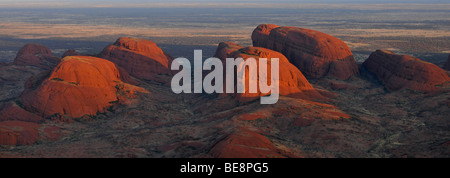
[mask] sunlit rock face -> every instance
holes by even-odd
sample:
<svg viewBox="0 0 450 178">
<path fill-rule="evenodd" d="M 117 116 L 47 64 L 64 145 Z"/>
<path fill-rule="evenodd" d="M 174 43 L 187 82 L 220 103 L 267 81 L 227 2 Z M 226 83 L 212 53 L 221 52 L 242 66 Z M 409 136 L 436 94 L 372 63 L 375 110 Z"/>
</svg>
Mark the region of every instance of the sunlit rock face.
<svg viewBox="0 0 450 178">
<path fill-rule="evenodd" d="M 313 78 L 330 77 L 343 80 L 347 79 L 352 76 L 358 74 L 358 69 L 352 53 L 349 47 L 342 41 L 337 38 L 321 32 L 308 29 L 293 27 L 282 27 L 271 24 L 261 24 L 253 32 L 252 36 L 253 46 L 258 47 L 262 47 L 274 50 L 280 52 L 286 56 L 292 64 L 293 64 L 308 78 Z"/>
<path fill-rule="evenodd" d="M 121 82 L 119 71 L 116 67 L 115 64 L 107 60 L 99 58 L 83 56 L 69 56 L 61 60 L 61 62 L 53 71 L 48 78 L 44 80 L 41 84 L 35 88 L 25 92 L 20 99 L 23 104 L 25 109 L 43 117 L 48 117 L 55 114 L 73 117 L 81 117 L 85 115 L 95 115 L 103 112 L 109 107 L 115 103 L 119 102 L 120 96 L 119 94 L 121 90 L 126 90 L 131 92 L 140 88 Z"/>
<path fill-rule="evenodd" d="M 260 58 L 267 58 L 267 71 L 266 73 L 270 81 L 272 63 L 270 59 L 275 58 L 279 59 L 279 94 L 282 95 L 298 94 L 300 93 L 309 92 L 309 95 L 318 95 L 318 93 L 314 91 L 313 87 L 303 75 L 301 71 L 297 69 L 294 65 L 292 65 L 284 55 L 278 52 L 269 49 L 258 47 L 242 47 L 236 44 L 230 42 L 220 43 L 216 52 L 216 57 L 222 60 L 224 66 L 226 65 L 225 60 L 227 58 L 232 58 L 234 59 L 241 58 L 245 61 L 250 58 L 255 59 L 258 71 L 261 70 L 259 64 Z M 235 97 L 238 101 L 243 102 L 250 101 L 263 96 L 267 95 L 267 93 L 261 93 L 258 89 L 257 93 L 250 93 L 248 85 L 253 82 L 257 84 L 259 83 L 259 72 L 257 72 L 258 77 L 252 80 L 249 76 L 249 72 L 250 71 L 246 70 L 245 75 L 245 79 L 246 85 L 244 93 L 234 93 Z"/>
</svg>

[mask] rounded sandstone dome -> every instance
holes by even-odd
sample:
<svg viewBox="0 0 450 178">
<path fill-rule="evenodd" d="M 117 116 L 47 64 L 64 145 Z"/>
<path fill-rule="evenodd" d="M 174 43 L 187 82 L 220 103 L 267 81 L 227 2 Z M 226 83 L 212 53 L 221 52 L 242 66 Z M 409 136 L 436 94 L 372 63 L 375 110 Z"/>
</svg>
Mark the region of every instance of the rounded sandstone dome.
<svg viewBox="0 0 450 178">
<path fill-rule="evenodd" d="M 289 62 L 287 58 L 282 54 L 278 52 L 268 49 L 259 47 L 247 47 L 243 48 L 240 46 L 230 42 L 225 43 L 221 43 L 218 48 L 216 53 L 216 57 L 220 58 L 224 63 L 226 58 L 240 58 L 244 59 L 244 61 L 250 58 L 255 58 L 258 70 L 259 71 L 259 62 L 260 58 L 265 58 L 268 60 L 267 69 L 267 75 L 270 81 L 271 63 L 271 58 L 279 58 L 279 95 L 285 95 L 296 94 L 301 93 L 306 91 L 310 92 L 315 90 L 302 73 L 302 72 Z M 259 91 L 256 93 L 250 93 L 247 85 L 244 93 L 235 94 L 236 99 L 241 102 L 245 102 L 253 100 L 261 96 L 268 95 Z M 245 76 L 246 83 L 249 83 L 249 73 L 247 69 Z M 256 75 L 258 75 L 256 83 L 259 84 L 259 73 Z"/>
<path fill-rule="evenodd" d="M 33 66 L 45 69 L 50 69 L 54 66 L 59 62 L 59 58 L 53 56 L 51 50 L 44 46 L 45 45 L 37 44 L 26 44 L 19 50 L 14 61 L 15 66 L 16 65 L 27 66 Z"/>
<path fill-rule="evenodd" d="M 22 95 L 20 99 L 23 104 L 25 109 L 43 117 L 47 117 L 56 114 L 64 115 L 72 117 L 81 117 L 85 115 L 95 115 L 103 112 L 116 101 L 118 101 L 118 86 L 122 83 L 120 79 L 120 75 L 118 70 L 112 62 L 101 58 L 82 56 L 68 56 L 61 61 L 55 68 L 48 78 L 43 81 L 36 89 L 28 91 Z"/>
<path fill-rule="evenodd" d="M 442 84 L 449 82 L 450 79 L 444 70 L 434 64 L 426 62 L 414 57 L 406 55 L 399 55 L 387 50 L 377 50 L 371 54 L 367 60 L 363 64 L 365 68 L 376 75 L 380 81 L 384 83 L 387 89 L 392 90 L 397 90 L 406 88 L 418 91 L 438 91 Z"/>
<path fill-rule="evenodd" d="M 102 52 L 100 53 L 100 57 L 107 59 L 124 69 L 131 75 L 137 78 L 147 80 L 151 80 L 161 82 L 166 82 L 173 72 L 169 68 L 169 64 L 172 62 L 173 58 L 169 55 L 163 51 L 153 42 L 148 40 L 122 37 L 117 39 L 115 43 L 104 48 Z"/>
<path fill-rule="evenodd" d="M 358 73 L 358 69 L 352 53 L 349 47 L 344 42 L 333 36 L 317 31 L 308 29 L 293 27 L 281 27 L 270 24 L 262 24 L 255 29 L 252 35 L 253 46 L 266 48 L 283 53 L 289 60 L 293 64 L 309 78 L 320 78 L 326 76 L 339 79 L 344 80 Z"/>
</svg>

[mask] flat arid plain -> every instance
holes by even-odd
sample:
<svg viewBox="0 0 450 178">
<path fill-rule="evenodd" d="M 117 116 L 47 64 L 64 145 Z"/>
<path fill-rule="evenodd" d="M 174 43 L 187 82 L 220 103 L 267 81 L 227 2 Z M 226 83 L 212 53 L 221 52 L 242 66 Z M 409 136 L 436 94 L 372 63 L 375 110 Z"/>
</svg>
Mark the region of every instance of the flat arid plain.
<svg viewBox="0 0 450 178">
<path fill-rule="evenodd" d="M 450 92 L 448 71 L 450 47 L 450 3 L 289 3 L 257 3 L 253 2 L 207 3 L 143 3 L 126 4 L 115 2 L 110 4 L 94 3 L 89 5 L 56 3 L 51 7 L 37 3 L 29 6 L 0 4 L 0 157 L 276 157 L 450 157 Z M 284 79 L 286 92 L 275 105 L 261 105 L 258 100 L 248 100 L 246 95 L 192 94 L 174 94 L 170 86 L 170 79 L 175 73 L 169 70 L 171 61 L 178 57 L 193 58 L 195 48 L 203 50 L 203 58 L 250 55 L 284 56 L 287 62 L 282 64 L 290 77 Z M 276 30 L 307 36 L 307 41 L 295 35 L 284 38 L 272 36 Z M 311 60 L 328 60 L 309 66 L 304 61 L 311 54 Z M 314 32 L 298 32 L 284 27 L 310 29 Z M 324 69 L 320 68 L 324 63 L 329 64 Z M 345 58 L 335 57 L 345 53 Z"/>
<path fill-rule="evenodd" d="M 150 39 L 161 46 L 175 57 L 182 56 L 191 56 L 192 48 L 203 49 L 208 55 L 212 56 L 218 43 L 225 41 L 232 41 L 247 46 L 251 44 L 250 34 L 257 25 L 265 23 L 313 29 L 338 37 L 346 42 L 361 62 L 372 52 L 377 49 L 387 49 L 407 54 L 413 54 L 419 57 L 424 56 L 423 60 L 432 60 L 441 63 L 447 59 L 441 54 L 449 53 L 450 48 L 448 39 L 450 35 L 448 13 L 450 9 L 449 4 L 310 4 L 288 5 L 279 5 L 274 8 L 262 5 L 257 8 L 250 8 L 253 4 L 235 5 L 228 3 L 225 7 L 217 5 L 209 8 L 198 4 L 193 4 L 191 8 L 182 8 L 182 5 L 165 7 L 163 2 L 154 8 L 89 8 L 67 8 L 47 9 L 43 7 L 35 9 L 20 9 L 14 8 L 2 9 L 0 24 L 1 29 L 0 60 L 4 62 L 13 60 L 18 49 L 27 43 L 38 42 L 48 46 L 56 54 L 61 54 L 67 49 L 77 49 L 87 53 L 97 53 L 107 44 L 122 36 L 127 36 Z M 359 58 L 359 54 L 366 55 Z"/>
</svg>

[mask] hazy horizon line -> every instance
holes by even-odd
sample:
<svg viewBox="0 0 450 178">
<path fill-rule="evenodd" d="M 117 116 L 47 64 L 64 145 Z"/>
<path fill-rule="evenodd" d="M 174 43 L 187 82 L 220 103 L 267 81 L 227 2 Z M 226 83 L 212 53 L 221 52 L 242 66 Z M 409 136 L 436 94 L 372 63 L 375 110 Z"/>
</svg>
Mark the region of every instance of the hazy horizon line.
<svg viewBox="0 0 450 178">
<path fill-rule="evenodd" d="M 408 3 L 404 2 L 386 3 L 379 3 L 381 2 L 374 3 L 370 2 L 360 3 L 351 2 L 347 3 L 319 3 L 321 2 L 313 3 L 296 3 L 274 2 L 218 2 L 168 2 L 149 2 L 135 3 L 113 2 L 108 3 L 96 2 L 87 3 L 73 2 L 41 2 L 5 3 L 4 1 L 0 1 L 0 8 L 5 9 L 44 9 L 65 8 L 69 9 L 76 8 L 237 8 L 235 9 L 244 8 L 261 8 L 284 9 L 348 9 L 371 10 L 381 10 L 404 9 L 409 9 L 413 10 L 416 9 L 439 10 L 450 10 L 450 3 Z"/>
</svg>

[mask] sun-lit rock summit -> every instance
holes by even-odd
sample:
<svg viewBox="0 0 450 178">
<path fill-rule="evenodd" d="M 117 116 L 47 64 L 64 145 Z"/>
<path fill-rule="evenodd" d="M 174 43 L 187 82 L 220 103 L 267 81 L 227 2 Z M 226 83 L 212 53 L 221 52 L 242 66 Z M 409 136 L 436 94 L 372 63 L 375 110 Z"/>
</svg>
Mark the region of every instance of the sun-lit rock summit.
<svg viewBox="0 0 450 178">
<path fill-rule="evenodd" d="M 51 116 L 55 114 L 72 117 L 81 117 L 85 115 L 95 115 L 103 112 L 109 107 L 115 103 L 119 102 L 120 96 L 120 92 L 124 92 L 144 91 L 143 89 L 124 83 L 120 79 L 119 71 L 113 63 L 104 59 L 84 56 L 69 56 L 61 60 L 60 65 L 56 66 L 50 76 L 46 79 L 35 89 L 26 92 L 20 99 L 26 110 L 30 111 L 40 116 L 45 117 Z"/>
<path fill-rule="evenodd" d="M 227 58 L 241 58 L 245 61 L 249 58 L 254 58 L 259 69 L 259 62 L 260 58 L 264 58 L 268 59 L 267 66 L 267 76 L 270 76 L 271 68 L 271 58 L 279 58 L 279 94 L 284 95 L 297 94 L 305 92 L 309 92 L 309 95 L 313 94 L 317 94 L 313 87 L 303 75 L 302 72 L 289 62 L 284 55 L 278 52 L 269 49 L 258 47 L 242 47 L 236 44 L 229 42 L 220 43 L 217 49 L 215 58 L 216 57 L 223 61 Z M 260 96 L 268 95 L 259 91 L 256 93 L 249 93 L 249 87 L 247 86 L 244 93 L 239 93 L 235 94 L 236 99 L 243 102 L 253 100 Z M 245 78 L 247 84 L 250 80 L 249 75 L 249 71 L 246 69 Z M 255 83 L 259 83 L 259 73 L 257 80 Z"/>
<path fill-rule="evenodd" d="M 314 78 L 329 77 L 344 80 L 358 73 L 358 69 L 352 53 L 349 47 L 342 41 L 337 38 L 318 31 L 308 29 L 293 27 L 282 27 L 271 24 L 261 24 L 253 32 L 252 36 L 253 46 L 258 47 L 262 47 L 274 50 L 280 52 L 286 56 L 292 64 L 299 68 L 302 73 L 308 78 Z"/>
</svg>

